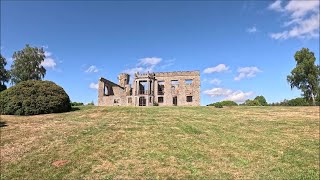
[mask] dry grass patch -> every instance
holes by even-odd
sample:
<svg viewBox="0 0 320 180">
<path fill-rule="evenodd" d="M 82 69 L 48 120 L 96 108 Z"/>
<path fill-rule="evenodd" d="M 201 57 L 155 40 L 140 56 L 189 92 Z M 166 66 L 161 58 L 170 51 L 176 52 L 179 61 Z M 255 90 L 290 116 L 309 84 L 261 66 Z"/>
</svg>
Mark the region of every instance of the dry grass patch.
<svg viewBox="0 0 320 180">
<path fill-rule="evenodd" d="M 317 107 L 234 107 L 218 109 L 211 107 L 156 107 L 146 108 L 124 107 L 85 107 L 81 110 L 68 113 L 22 117 L 12 116 L 1 116 L 1 175 L 1 179 L 80 179 L 185 179 L 278 179 L 319 179 L 319 112 Z M 56 161 L 59 167 L 52 165 Z"/>
</svg>

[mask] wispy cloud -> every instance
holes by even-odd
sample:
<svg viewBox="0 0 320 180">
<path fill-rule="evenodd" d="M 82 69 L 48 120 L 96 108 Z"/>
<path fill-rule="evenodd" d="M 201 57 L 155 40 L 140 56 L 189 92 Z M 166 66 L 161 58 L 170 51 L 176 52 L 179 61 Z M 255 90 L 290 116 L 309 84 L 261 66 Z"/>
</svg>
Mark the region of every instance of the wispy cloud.
<svg viewBox="0 0 320 180">
<path fill-rule="evenodd" d="M 223 82 L 219 79 L 215 78 L 211 80 L 209 80 L 210 85 L 211 84 L 218 85 L 220 85 L 221 82 Z"/>
<path fill-rule="evenodd" d="M 46 68 L 50 68 L 54 69 L 56 65 L 56 64 L 55 60 L 50 57 L 46 58 L 45 58 L 43 62 L 42 61 L 41 65 Z"/>
<path fill-rule="evenodd" d="M 268 9 L 276 11 L 282 12 L 283 10 L 281 3 L 282 3 L 281 0 L 276 0 L 275 2 L 271 3 L 268 7 Z"/>
<path fill-rule="evenodd" d="M 140 59 L 138 65 L 154 66 L 158 64 L 162 61 L 162 59 L 157 57 L 148 57 Z"/>
<path fill-rule="evenodd" d="M 253 27 L 247 29 L 246 31 L 249 33 L 253 33 L 257 32 L 257 29 L 254 25 Z"/>
<path fill-rule="evenodd" d="M 221 72 L 228 71 L 229 67 L 224 64 L 220 64 L 216 66 L 214 67 L 212 67 L 207 68 L 202 72 L 208 74 L 217 72 Z"/>
<path fill-rule="evenodd" d="M 164 69 L 173 65 L 174 65 L 175 59 L 168 59 L 170 60 L 165 60 L 163 65 L 160 66 L 161 69 Z"/>
<path fill-rule="evenodd" d="M 97 67 L 93 65 L 92 65 L 86 70 L 84 71 L 87 73 L 95 73 L 99 71 Z"/>
<path fill-rule="evenodd" d="M 41 64 L 43 67 L 48 68 L 55 69 L 56 65 L 57 65 L 55 60 L 52 56 L 52 53 L 48 51 L 45 51 L 44 54 L 45 54 L 45 58 L 43 62 Z"/>
<path fill-rule="evenodd" d="M 229 100 L 237 102 L 243 102 L 251 96 L 254 95 L 254 92 L 248 91 L 250 92 L 244 92 L 240 90 L 233 90 L 225 88 L 214 88 L 207 90 L 203 91 L 203 93 L 212 97 L 220 97 L 224 98 L 221 100 Z"/>
<path fill-rule="evenodd" d="M 270 37 L 274 39 L 283 39 L 283 40 L 291 38 L 297 38 L 308 39 L 315 38 L 319 37 L 319 22 L 320 18 L 319 11 L 319 0 L 309 1 L 299 1 L 291 0 L 284 6 L 282 6 L 282 1 L 278 0 L 273 3 L 269 5 L 268 9 L 280 12 L 287 16 L 288 20 L 283 23 L 283 27 L 288 28 L 282 32 L 274 33 L 270 33 Z"/>
<path fill-rule="evenodd" d="M 241 67 L 240 69 L 239 67 L 237 72 L 240 73 L 233 79 L 237 81 L 242 79 L 245 78 L 250 78 L 255 77 L 258 72 L 262 72 L 259 68 L 255 67 Z"/>
<path fill-rule="evenodd" d="M 98 89 L 98 83 L 90 83 L 89 88 L 94 89 Z"/>
<path fill-rule="evenodd" d="M 162 61 L 162 58 L 154 57 L 145 57 L 147 58 L 142 58 L 138 60 L 138 62 L 135 67 L 124 70 L 123 72 L 127 73 L 131 75 L 133 75 L 138 72 L 140 73 L 153 72 L 154 68 Z"/>
</svg>

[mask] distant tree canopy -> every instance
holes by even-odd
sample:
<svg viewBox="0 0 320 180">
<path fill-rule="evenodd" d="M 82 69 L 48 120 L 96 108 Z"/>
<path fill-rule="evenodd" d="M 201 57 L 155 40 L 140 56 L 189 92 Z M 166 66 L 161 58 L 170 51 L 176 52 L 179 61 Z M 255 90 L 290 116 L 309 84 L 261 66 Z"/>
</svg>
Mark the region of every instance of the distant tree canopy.
<svg viewBox="0 0 320 180">
<path fill-rule="evenodd" d="M 11 79 L 12 83 L 16 84 L 22 81 L 33 80 L 40 80 L 44 77 L 46 73 L 46 69 L 41 65 L 45 58 L 45 53 L 43 49 L 43 48 L 32 47 L 27 44 L 25 48 L 24 49 L 20 51 L 14 52 L 13 57 L 14 62 L 11 66 L 11 74 L 12 78 Z"/>
<path fill-rule="evenodd" d="M 296 98 L 289 100 L 284 99 L 284 100 L 280 102 L 272 103 L 269 105 L 274 106 L 309 106 L 310 104 L 305 98 L 301 97 L 297 98 Z M 318 103 L 317 105 L 319 105 Z"/>
<path fill-rule="evenodd" d="M 257 101 L 258 101 L 261 106 L 267 106 L 268 104 L 265 98 L 263 97 L 265 96 L 257 96 L 253 99 Z"/>
<path fill-rule="evenodd" d="M 262 96 L 257 96 L 252 100 L 249 99 L 247 100 L 242 104 L 240 105 L 251 106 L 267 106 L 268 104 L 264 96 L 260 95 Z"/>
<path fill-rule="evenodd" d="M 7 82 L 10 80 L 10 75 L 9 71 L 5 69 L 5 67 L 7 64 L 7 62 L 5 58 L 0 54 L 0 92 L 6 89 L 7 88 L 5 84 Z"/>
<path fill-rule="evenodd" d="M 303 96 L 307 101 L 312 102 L 314 106 L 316 103 L 316 98 L 317 100 L 319 96 L 320 84 L 319 86 L 320 78 L 320 66 L 315 64 L 316 59 L 313 52 L 310 52 L 308 48 L 302 48 L 301 50 L 296 52 L 294 56 L 296 63 L 296 67 L 291 71 L 291 75 L 287 75 L 287 80 L 290 84 L 292 89 L 295 87 L 301 90 Z"/>
<path fill-rule="evenodd" d="M 261 106 L 260 102 L 257 100 L 251 100 L 249 99 L 245 101 L 244 105 L 249 106 Z"/>
<path fill-rule="evenodd" d="M 228 100 L 224 101 L 214 103 L 206 105 L 208 106 L 214 106 L 218 105 L 225 106 L 237 106 L 239 105 L 235 102 L 233 101 Z"/>
</svg>

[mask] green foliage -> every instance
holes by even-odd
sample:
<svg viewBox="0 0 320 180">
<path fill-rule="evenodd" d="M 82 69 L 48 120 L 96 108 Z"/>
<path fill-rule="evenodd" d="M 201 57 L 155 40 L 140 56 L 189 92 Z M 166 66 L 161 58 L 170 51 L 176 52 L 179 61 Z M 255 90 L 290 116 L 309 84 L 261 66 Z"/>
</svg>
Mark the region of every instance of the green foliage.
<svg viewBox="0 0 320 180">
<path fill-rule="evenodd" d="M 5 83 L 9 81 L 10 77 L 10 75 L 9 71 L 5 69 L 5 67 L 7 63 L 6 59 L 0 54 L 0 92 L 6 89 L 6 87 Z"/>
<path fill-rule="evenodd" d="M 254 100 L 258 101 L 261 106 L 267 106 L 268 104 L 264 96 L 260 95 L 262 96 L 256 96 Z"/>
<path fill-rule="evenodd" d="M 217 108 L 223 108 L 223 107 L 222 103 L 218 102 L 216 102 L 215 104 L 214 102 L 214 107 Z"/>
<path fill-rule="evenodd" d="M 207 105 L 208 106 L 215 106 L 216 104 L 217 103 L 221 104 L 223 106 L 238 106 L 238 104 L 236 102 L 227 100 L 228 101 L 223 101 L 214 103 Z"/>
<path fill-rule="evenodd" d="M 304 98 L 301 97 L 293 99 L 289 100 L 285 99 L 283 101 L 270 104 L 272 106 L 307 106 L 311 105 L 310 102 L 309 102 Z"/>
<path fill-rule="evenodd" d="M 287 75 L 287 80 L 290 84 L 291 85 L 291 89 L 295 87 L 301 90 L 304 98 L 311 102 L 311 100 L 315 106 L 315 100 L 318 95 L 319 97 L 319 93 L 320 71 L 320 66 L 315 64 L 316 59 L 313 52 L 310 52 L 308 48 L 302 48 L 301 50 L 296 52 L 294 56 L 296 63 L 296 67 L 291 71 L 291 75 Z"/>
<path fill-rule="evenodd" d="M 292 99 L 288 101 L 287 102 L 288 106 L 308 106 L 310 105 L 309 102 L 305 101 L 307 100 L 303 98 L 294 98 L 296 99 Z"/>
<path fill-rule="evenodd" d="M 94 106 L 94 102 L 93 101 L 89 103 L 88 102 L 87 106 Z"/>
<path fill-rule="evenodd" d="M 40 64 L 45 60 L 45 56 L 43 48 L 31 47 L 27 44 L 25 48 L 24 49 L 20 51 L 14 52 L 13 57 L 14 61 L 12 65 L 11 66 L 11 74 L 12 78 L 11 81 L 15 84 L 16 84 L 23 81 L 32 80 L 40 80 L 44 77 L 46 73 L 46 69 Z"/>
<path fill-rule="evenodd" d="M 28 80 L 30 81 L 24 81 L 0 93 L 0 102 L 1 110 L 0 108 L 2 114 L 19 115 L 31 115 L 51 113 L 66 112 L 71 110 L 71 106 L 69 97 L 66 93 L 63 88 L 50 81 Z"/>
<path fill-rule="evenodd" d="M 261 106 L 260 102 L 257 100 L 251 100 L 249 99 L 245 101 L 245 105 L 248 106 Z"/>
<path fill-rule="evenodd" d="M 80 102 L 71 102 L 71 106 L 84 106 L 84 103 Z"/>
</svg>

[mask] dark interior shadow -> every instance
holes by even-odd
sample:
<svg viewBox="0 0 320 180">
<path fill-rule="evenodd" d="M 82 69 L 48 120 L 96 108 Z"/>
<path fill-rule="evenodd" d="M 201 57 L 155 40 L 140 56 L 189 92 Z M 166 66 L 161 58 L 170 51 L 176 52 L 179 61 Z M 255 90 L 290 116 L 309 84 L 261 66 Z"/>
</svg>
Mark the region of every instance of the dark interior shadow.
<svg viewBox="0 0 320 180">
<path fill-rule="evenodd" d="M 0 128 L 8 126 L 6 125 L 8 124 L 4 121 L 0 121 Z"/>
</svg>

